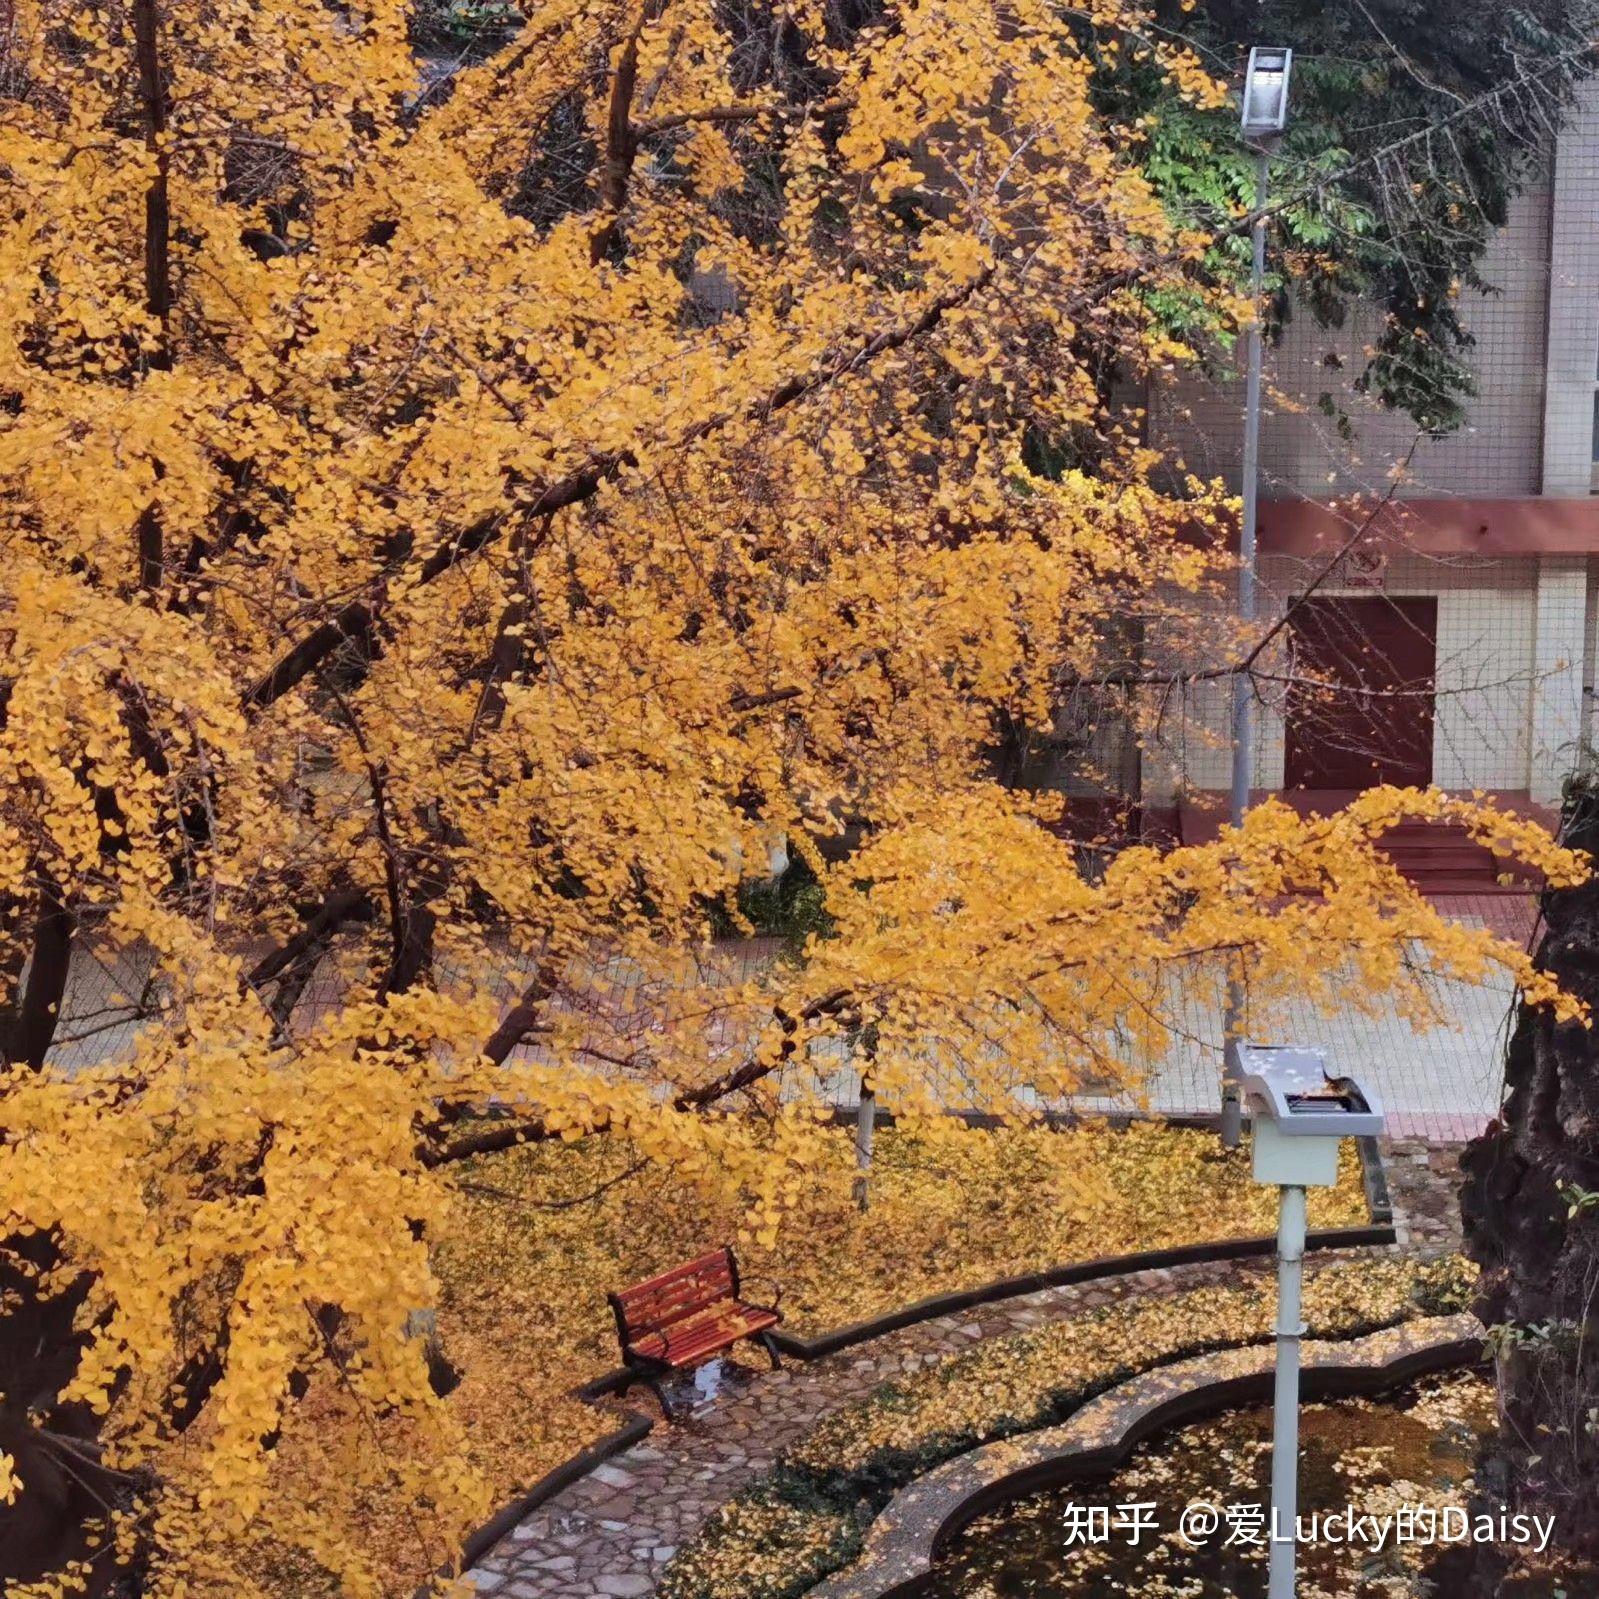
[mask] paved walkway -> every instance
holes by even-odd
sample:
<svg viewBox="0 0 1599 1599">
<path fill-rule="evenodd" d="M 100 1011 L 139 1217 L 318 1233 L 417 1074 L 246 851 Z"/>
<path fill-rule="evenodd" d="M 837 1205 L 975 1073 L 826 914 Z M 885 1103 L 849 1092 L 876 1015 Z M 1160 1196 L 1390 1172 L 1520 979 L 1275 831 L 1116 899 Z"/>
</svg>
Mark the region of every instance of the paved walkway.
<svg viewBox="0 0 1599 1599">
<path fill-rule="evenodd" d="M 528 1517 L 467 1575 L 478 1591 L 508 1599 L 642 1599 L 653 1592 L 660 1569 L 718 1505 L 771 1466 L 781 1449 L 832 1410 L 869 1392 L 884 1380 L 916 1370 L 975 1342 L 1072 1316 L 1125 1294 L 1164 1295 L 1212 1282 L 1255 1275 L 1267 1293 L 1269 1266 L 1263 1262 L 1236 1262 L 1142 1273 L 1103 1284 L 1059 1288 L 931 1321 L 814 1362 L 788 1365 L 779 1373 L 738 1368 L 725 1391 L 699 1415 L 671 1428 L 659 1426 L 643 1444 L 619 1456 Z M 1400 1144 L 1386 1153 L 1402 1245 L 1428 1252 L 1454 1244 L 1452 1152 Z M 628 1402 L 642 1408 L 653 1405 L 645 1390 L 635 1390 Z"/>
</svg>

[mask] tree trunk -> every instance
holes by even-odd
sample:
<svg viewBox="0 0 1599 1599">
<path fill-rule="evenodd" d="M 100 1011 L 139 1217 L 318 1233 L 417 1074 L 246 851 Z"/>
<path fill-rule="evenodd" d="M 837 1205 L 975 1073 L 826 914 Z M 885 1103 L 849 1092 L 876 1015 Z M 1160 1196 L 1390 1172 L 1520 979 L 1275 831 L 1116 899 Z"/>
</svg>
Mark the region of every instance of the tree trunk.
<svg viewBox="0 0 1599 1599">
<path fill-rule="evenodd" d="M 59 887 L 46 871 L 39 869 L 34 875 L 35 904 L 33 931 L 26 974 L 13 1001 L 0 1006 L 0 1061 L 8 1065 L 25 1064 L 36 1070 L 42 1069 L 57 1030 L 70 969 L 75 928 L 73 912 L 63 902 Z"/>
<path fill-rule="evenodd" d="M 1467 1252 L 1482 1268 L 1475 1310 L 1488 1327 L 1504 1329 L 1496 1338 L 1502 1425 L 1477 1478 L 1491 1498 L 1557 1518 L 1554 1537 L 1568 1554 L 1588 1563 L 1599 1559 L 1599 1318 L 1599 1035 L 1577 1023 L 1559 1023 L 1545 1010 L 1522 1006 L 1517 1013 L 1507 1052 L 1507 1100 L 1492 1127 L 1469 1146 L 1463 1158 L 1462 1206 Z M 1599 1014 L 1599 884 L 1598 880 L 1577 888 L 1545 892 L 1539 962 Z M 1599 789 L 1585 781 L 1570 788 L 1563 822 L 1564 842 L 1599 856 Z"/>
<path fill-rule="evenodd" d="M 87 1334 L 79 1322 L 90 1283 L 86 1273 L 52 1297 L 39 1296 L 34 1274 L 61 1265 L 53 1241 L 39 1234 L 0 1237 L 0 1291 L 9 1306 L 0 1324 L 0 1370 L 5 1378 L 0 1397 L 0 1452 L 10 1456 L 25 1489 L 10 1506 L 0 1502 L 0 1593 L 26 1583 L 41 1583 L 79 1562 L 86 1572 L 84 1586 L 71 1590 L 92 1599 L 140 1592 L 142 1560 L 122 1569 L 103 1557 L 103 1520 L 108 1508 L 128 1508 L 134 1489 L 149 1485 L 100 1466 L 99 1418 L 83 1403 L 61 1401 L 60 1392 L 74 1374 Z"/>
</svg>

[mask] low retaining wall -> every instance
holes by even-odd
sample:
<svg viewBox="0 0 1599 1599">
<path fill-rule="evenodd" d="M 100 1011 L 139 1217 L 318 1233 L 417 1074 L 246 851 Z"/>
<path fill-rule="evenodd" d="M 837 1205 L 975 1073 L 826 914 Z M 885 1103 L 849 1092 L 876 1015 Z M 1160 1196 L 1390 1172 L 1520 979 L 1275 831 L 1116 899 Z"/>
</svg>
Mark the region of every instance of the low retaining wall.
<svg viewBox="0 0 1599 1599">
<path fill-rule="evenodd" d="M 923 1299 L 880 1316 L 808 1337 L 778 1330 L 773 1335 L 782 1355 L 808 1362 L 922 1322 L 1055 1287 L 1079 1285 L 1160 1269 L 1272 1256 L 1275 1237 L 1259 1236 L 1208 1242 L 1072 1263 Z M 613 1457 L 639 1444 L 653 1430 L 653 1419 L 639 1412 L 626 1412 L 622 1426 L 549 1472 L 465 1541 L 461 1569 L 473 1564 L 527 1515 Z M 1307 1252 L 1386 1246 L 1396 1241 L 1381 1157 L 1374 1139 L 1359 1140 L 1365 1194 L 1372 1225 L 1312 1231 L 1306 1238 Z M 575 1396 L 589 1402 L 623 1392 L 638 1380 L 636 1372 L 620 1366 L 573 1390 Z M 1208 1126 L 1218 1119 L 1194 1117 L 1187 1120 Z"/>
<path fill-rule="evenodd" d="M 1238 1406 L 1268 1400 L 1273 1390 L 1274 1351 L 1271 1345 L 1250 1345 L 1153 1368 L 1089 1401 L 1064 1424 L 982 1446 L 944 1463 L 898 1492 L 872 1523 L 860 1561 L 812 1589 L 806 1599 L 905 1599 L 925 1586 L 940 1550 L 973 1520 L 1004 1503 L 1073 1478 L 1101 1476 L 1115 1469 L 1150 1435 Z M 1414 1321 L 1346 1342 L 1307 1342 L 1302 1350 L 1301 1392 L 1310 1399 L 1376 1394 L 1423 1374 L 1478 1363 L 1484 1355 L 1482 1326 L 1469 1314 Z"/>
</svg>

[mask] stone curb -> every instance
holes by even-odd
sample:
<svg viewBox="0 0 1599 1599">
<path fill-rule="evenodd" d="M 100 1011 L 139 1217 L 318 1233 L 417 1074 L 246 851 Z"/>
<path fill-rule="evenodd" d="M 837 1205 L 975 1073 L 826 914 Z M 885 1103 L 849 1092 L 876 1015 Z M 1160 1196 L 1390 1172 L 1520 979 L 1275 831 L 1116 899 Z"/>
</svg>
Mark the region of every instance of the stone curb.
<svg viewBox="0 0 1599 1599">
<path fill-rule="evenodd" d="M 1275 1237 L 1221 1240 L 1074 1263 L 924 1299 L 872 1319 L 806 1338 L 778 1330 L 774 1338 L 782 1354 L 806 1363 L 920 1323 L 1055 1287 L 1075 1286 L 1162 1269 L 1271 1256 L 1275 1249 Z M 466 1540 L 459 1569 L 469 1568 L 530 1513 L 650 1433 L 654 1420 L 640 1412 L 626 1411 L 622 1426 L 553 1469 Z M 1359 1140 L 1364 1189 L 1374 1225 L 1313 1231 L 1306 1238 L 1307 1251 L 1389 1246 L 1397 1242 L 1381 1156 L 1375 1140 Z M 589 1403 L 623 1392 L 638 1379 L 630 1369 L 622 1366 L 572 1390 L 573 1395 Z M 1219 1117 L 1179 1118 L 1198 1126 L 1219 1123 Z"/>
<path fill-rule="evenodd" d="M 863 1555 L 854 1566 L 810 1590 L 806 1599 L 903 1599 L 925 1586 L 940 1550 L 969 1523 L 1000 1504 L 1075 1477 L 1101 1475 L 1117 1467 L 1149 1435 L 1234 1407 L 1271 1397 L 1275 1351 L 1269 1343 L 1225 1350 L 1148 1370 L 1086 1403 L 1065 1423 L 1017 1438 L 984 1445 L 941 1465 L 898 1492 L 870 1526 Z M 1482 1358 L 1482 1328 L 1473 1316 L 1465 1314 L 1414 1321 L 1346 1342 L 1307 1342 L 1303 1347 L 1302 1393 L 1312 1398 L 1373 1394 L 1429 1372 L 1476 1363 Z"/>
<path fill-rule="evenodd" d="M 1395 1221 L 1391 1193 L 1378 1139 L 1369 1136 L 1356 1140 L 1361 1166 L 1363 1186 L 1370 1220 L 1374 1225 L 1392 1227 Z"/>
</svg>

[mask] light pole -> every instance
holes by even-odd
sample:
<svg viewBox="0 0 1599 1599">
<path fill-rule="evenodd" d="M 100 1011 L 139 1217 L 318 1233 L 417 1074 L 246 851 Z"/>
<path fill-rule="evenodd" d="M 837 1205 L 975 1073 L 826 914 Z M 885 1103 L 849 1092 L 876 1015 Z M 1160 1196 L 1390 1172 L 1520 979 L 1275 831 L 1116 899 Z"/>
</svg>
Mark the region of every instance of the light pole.
<svg viewBox="0 0 1599 1599">
<path fill-rule="evenodd" d="M 1246 625 L 1256 617 L 1256 563 L 1262 339 L 1260 309 L 1264 280 L 1266 208 L 1269 178 L 1269 153 L 1286 126 L 1292 50 L 1256 46 L 1250 52 L 1243 93 L 1240 125 L 1243 142 L 1256 152 L 1256 198 L 1251 230 L 1252 258 L 1251 288 L 1255 314 L 1246 331 L 1246 381 L 1242 475 L 1242 501 L 1237 592 L 1238 615 Z M 1222 1114 L 1221 1133 L 1224 1147 L 1237 1147 L 1241 1134 L 1239 1047 L 1242 1041 L 1245 994 L 1236 964 L 1229 977 L 1225 1000 Z M 1253 749 L 1253 705 L 1248 674 L 1240 671 L 1233 677 L 1231 774 L 1229 820 L 1235 827 L 1242 822 L 1249 803 Z"/>
<path fill-rule="evenodd" d="M 1340 1141 L 1345 1137 L 1377 1137 L 1384 1127 L 1379 1101 L 1352 1077 L 1333 1077 L 1327 1070 L 1324 1052 L 1303 1046 L 1240 1046 L 1241 1088 L 1251 1110 L 1254 1179 L 1279 1188 L 1278 1295 L 1272 1448 L 1268 1599 L 1295 1599 L 1299 1432 L 1298 1428 L 1302 1267 L 1306 1233 L 1306 1187 L 1335 1185 Z"/>
</svg>

